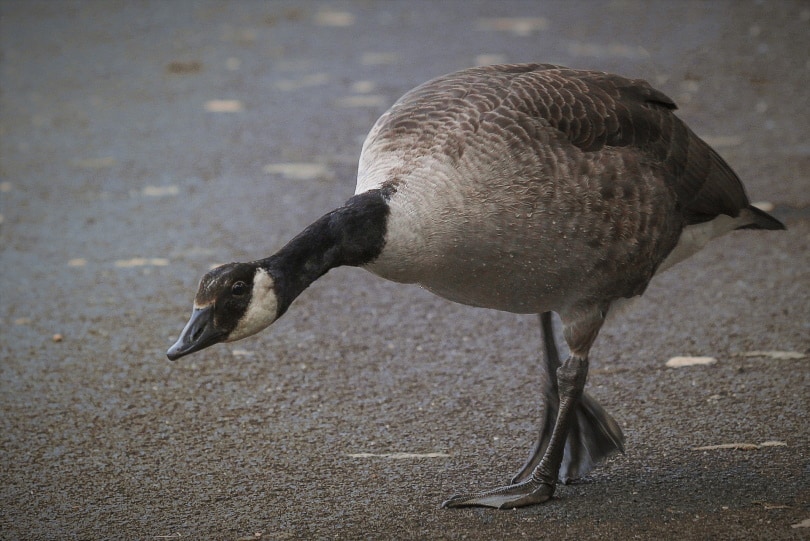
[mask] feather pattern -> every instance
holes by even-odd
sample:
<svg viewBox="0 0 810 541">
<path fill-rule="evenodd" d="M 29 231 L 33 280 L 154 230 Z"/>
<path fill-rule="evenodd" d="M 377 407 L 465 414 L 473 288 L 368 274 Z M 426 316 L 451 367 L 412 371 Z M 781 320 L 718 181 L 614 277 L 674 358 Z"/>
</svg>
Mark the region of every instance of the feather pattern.
<svg viewBox="0 0 810 541">
<path fill-rule="evenodd" d="M 386 250 L 368 269 L 386 278 L 419 284 L 457 302 L 517 312 L 559 311 L 641 294 L 661 263 L 677 244 L 684 227 L 710 221 L 720 215 L 735 217 L 749 204 L 740 180 L 722 159 L 673 114 L 675 102 L 643 81 L 595 71 L 576 70 L 545 64 L 477 67 L 434 79 L 405 94 L 376 122 L 363 146 L 356 193 L 386 185 L 392 191 Z"/>
</svg>

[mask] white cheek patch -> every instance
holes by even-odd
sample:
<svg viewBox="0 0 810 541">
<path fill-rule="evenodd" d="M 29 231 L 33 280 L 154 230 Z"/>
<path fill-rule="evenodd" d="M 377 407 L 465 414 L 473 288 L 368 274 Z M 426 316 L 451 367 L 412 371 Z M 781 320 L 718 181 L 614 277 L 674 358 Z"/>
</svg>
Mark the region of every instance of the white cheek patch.
<svg viewBox="0 0 810 541">
<path fill-rule="evenodd" d="M 266 270 L 258 268 L 254 277 L 253 286 L 250 302 L 244 314 L 226 340 L 228 342 L 239 340 L 257 333 L 271 324 L 275 321 L 277 314 L 278 300 L 274 290 L 274 283 L 272 278 Z"/>
</svg>

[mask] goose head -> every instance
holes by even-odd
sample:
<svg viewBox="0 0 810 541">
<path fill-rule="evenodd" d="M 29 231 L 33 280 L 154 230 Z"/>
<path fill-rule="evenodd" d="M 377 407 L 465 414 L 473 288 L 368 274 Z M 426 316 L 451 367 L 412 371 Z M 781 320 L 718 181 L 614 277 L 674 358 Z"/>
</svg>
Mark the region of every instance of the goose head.
<svg viewBox="0 0 810 541">
<path fill-rule="evenodd" d="M 256 263 L 230 263 L 218 267 L 205 274 L 201 280 L 195 298 L 191 316 L 176 342 L 167 352 L 169 359 L 174 360 L 218 343 L 235 341 L 255 334 L 273 323 L 279 316 L 278 310 L 279 304 L 275 288 L 275 283 L 269 271 Z"/>
<path fill-rule="evenodd" d="M 176 343 L 166 352 L 169 359 L 174 360 L 218 343 L 235 341 L 255 334 L 267 327 L 284 314 L 296 297 L 315 281 L 331 269 L 340 265 L 363 266 L 377 258 L 384 247 L 386 226 L 389 209 L 387 200 L 390 190 L 373 189 L 349 199 L 346 204 L 322 216 L 269 258 L 246 263 L 230 263 L 211 270 L 201 280 L 194 301 L 192 314 Z"/>
</svg>

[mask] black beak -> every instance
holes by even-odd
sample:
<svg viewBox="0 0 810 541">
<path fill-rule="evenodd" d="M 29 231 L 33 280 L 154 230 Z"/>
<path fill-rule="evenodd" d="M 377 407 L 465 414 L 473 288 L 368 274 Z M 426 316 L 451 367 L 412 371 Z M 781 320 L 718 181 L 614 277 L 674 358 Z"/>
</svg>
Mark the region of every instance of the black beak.
<svg viewBox="0 0 810 541">
<path fill-rule="evenodd" d="M 195 352 L 222 341 L 225 336 L 224 332 L 216 329 L 213 323 L 213 307 L 207 307 L 205 308 L 194 308 L 190 319 L 184 328 L 175 344 L 168 349 L 167 353 L 167 357 L 173 361 L 191 353 Z"/>
</svg>

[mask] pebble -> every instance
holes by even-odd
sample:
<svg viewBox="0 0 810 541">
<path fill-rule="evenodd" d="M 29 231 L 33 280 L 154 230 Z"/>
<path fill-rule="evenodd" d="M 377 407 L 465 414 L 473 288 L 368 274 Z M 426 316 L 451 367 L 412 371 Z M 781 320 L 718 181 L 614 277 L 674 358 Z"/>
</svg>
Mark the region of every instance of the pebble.
<svg viewBox="0 0 810 541">
<path fill-rule="evenodd" d="M 666 362 L 666 366 L 672 368 L 677 368 L 700 365 L 709 365 L 717 363 L 717 359 L 713 357 L 691 357 L 682 356 L 678 357 L 673 357 Z"/>
</svg>

